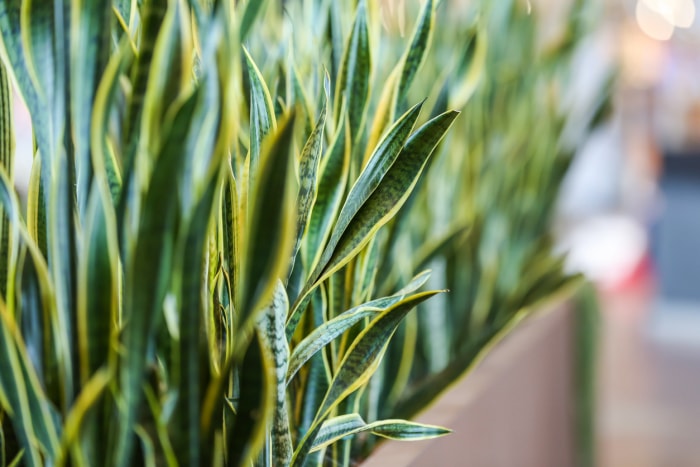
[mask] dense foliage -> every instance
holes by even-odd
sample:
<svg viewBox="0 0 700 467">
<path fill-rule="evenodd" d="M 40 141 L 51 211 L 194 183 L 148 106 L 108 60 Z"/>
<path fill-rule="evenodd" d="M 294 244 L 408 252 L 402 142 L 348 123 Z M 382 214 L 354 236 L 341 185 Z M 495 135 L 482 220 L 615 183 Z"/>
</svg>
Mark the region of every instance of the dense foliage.
<svg viewBox="0 0 700 467">
<path fill-rule="evenodd" d="M 544 53 L 536 44 L 536 20 L 517 1 L 470 6 L 461 13 L 449 2 L 430 0 L 409 6 L 412 32 L 402 37 L 383 25 L 379 2 L 361 0 L 215 1 L 179 0 L 0 0 L 3 53 L 0 69 L 0 195 L 1 206 L 0 267 L 0 465 L 262 465 L 347 464 L 366 455 L 376 437 L 411 440 L 443 436 L 449 430 L 405 421 L 474 363 L 484 349 L 542 301 L 577 281 L 565 275 L 548 233 L 556 192 L 575 144 L 561 139 L 567 113 L 555 93 L 570 74 L 570 52 L 580 29 L 575 20 L 565 41 Z M 12 82 L 30 111 L 36 146 L 25 213 L 13 190 Z M 437 290 L 419 291 L 427 282 Z"/>
</svg>

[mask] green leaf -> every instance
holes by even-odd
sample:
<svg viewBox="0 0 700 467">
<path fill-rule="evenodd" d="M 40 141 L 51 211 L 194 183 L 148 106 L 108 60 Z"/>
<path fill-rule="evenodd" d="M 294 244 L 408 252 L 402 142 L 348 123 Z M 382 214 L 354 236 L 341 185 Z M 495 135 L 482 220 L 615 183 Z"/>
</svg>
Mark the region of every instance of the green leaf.
<svg viewBox="0 0 700 467">
<path fill-rule="evenodd" d="M 11 184 L 13 182 L 14 150 L 14 137 L 12 103 L 12 95 L 7 72 L 4 64 L 0 63 L 0 165 L 7 175 Z M 0 208 L 0 296 L 7 304 L 8 276 L 10 253 L 10 220 L 4 209 Z"/>
<path fill-rule="evenodd" d="M 335 109 L 340 110 L 342 100 L 346 101 L 350 130 L 350 136 L 352 142 L 357 140 L 363 126 L 369 102 L 369 95 L 371 64 L 371 52 L 367 22 L 367 16 L 365 0 L 360 0 L 357 9 L 352 31 L 347 41 L 337 80 L 335 99 Z M 341 120 L 341 115 L 336 112 L 335 119 L 336 123 Z"/>
<path fill-rule="evenodd" d="M 242 295 L 238 309 L 243 330 L 247 328 L 254 318 L 254 313 L 271 300 L 276 281 L 287 272 L 293 238 L 294 210 L 291 204 L 293 202 L 292 161 L 294 114 L 291 114 L 281 122 L 279 128 L 265 142 L 260 162 L 259 173 L 254 184 L 250 201 L 250 220 L 246 237 L 246 251 L 244 271 L 238 285 Z"/>
<path fill-rule="evenodd" d="M 8 405 L 2 408 L 9 414 L 20 442 L 30 462 L 40 463 L 39 458 L 45 456 L 53 460 L 57 450 L 60 428 L 56 423 L 57 415 L 43 392 L 37 375 L 31 363 L 14 318 L 8 312 L 4 303 L 0 303 L 0 402 Z M 18 208 L 19 204 L 14 194 L 13 187 L 3 170 L 0 170 L 0 202 L 10 219 L 10 223 L 14 228 L 14 233 L 18 241 L 13 248 L 18 248 L 19 239 L 29 251 L 35 263 L 41 270 L 41 276 L 47 280 L 48 276 L 46 265 L 42 263 L 40 254 L 29 237 L 27 231 L 22 228 Z M 43 289 L 44 297 L 49 292 Z"/>
<path fill-rule="evenodd" d="M 402 300 L 409 294 L 421 287 L 429 279 L 430 271 L 424 271 L 412 279 L 410 283 L 393 295 L 373 300 L 353 308 L 318 326 L 295 347 L 291 357 L 286 377 L 288 384 L 301 367 L 314 355 L 325 346 L 364 318 L 371 318 Z"/>
<path fill-rule="evenodd" d="M 240 39 L 241 43 L 245 41 L 253 26 L 257 18 L 266 6 L 267 0 L 248 0 L 245 4 L 243 14 L 240 16 L 241 20 L 239 28 Z"/>
<path fill-rule="evenodd" d="M 407 49 L 402 60 L 402 68 L 400 78 L 398 82 L 396 97 L 399 105 L 405 99 L 408 89 L 412 83 L 419 69 L 425 60 L 432 37 L 434 29 L 436 4 L 435 0 L 427 0 L 424 4 L 423 9 L 412 36 L 411 44 Z"/>
<path fill-rule="evenodd" d="M 310 452 L 315 452 L 342 439 L 364 432 L 370 432 L 375 435 L 394 440 L 413 441 L 431 439 L 449 434 L 450 430 L 438 426 L 416 423 L 403 420 L 382 420 L 367 424 L 359 414 L 353 413 L 332 418 L 323 423 Z"/>
<path fill-rule="evenodd" d="M 225 264 L 230 278 L 231 286 L 235 291 L 241 272 L 241 262 L 242 252 L 241 245 L 243 228 L 242 228 L 239 217 L 237 185 L 231 167 L 230 163 L 225 166 L 225 171 L 222 195 L 222 214 L 223 252 Z"/>
<path fill-rule="evenodd" d="M 323 159 L 318 189 L 317 197 L 313 206 L 305 238 L 305 264 L 309 270 L 313 270 L 320 260 L 325 245 L 331 233 L 333 224 L 339 211 L 347 183 L 351 150 L 347 120 L 345 124 L 339 125 L 338 130 Z"/>
<path fill-rule="evenodd" d="M 356 338 L 349 348 L 340 364 L 337 372 L 334 376 L 330 387 L 318 413 L 317 420 L 323 418 L 339 403 L 346 397 L 364 384 L 371 376 L 376 369 L 391 337 L 406 314 L 419 304 L 442 291 L 429 291 L 416 294 L 396 303 L 373 319 L 368 325 Z"/>
<path fill-rule="evenodd" d="M 286 396 L 286 376 L 289 359 L 289 347 L 286 339 L 284 326 L 289 305 L 285 289 L 282 283 L 278 280 L 274 293 L 272 302 L 261 315 L 258 323 L 258 327 L 263 345 L 274 358 L 275 411 L 270 432 L 272 453 L 272 465 L 279 466 L 289 465 L 292 455 L 292 445 Z"/>
<path fill-rule="evenodd" d="M 265 443 L 266 429 L 275 412 L 275 378 L 274 357 L 270 355 L 262 340 L 261 334 L 257 328 L 245 354 L 239 371 L 240 385 L 240 395 L 234 425 L 229 435 L 227 465 L 249 465 L 257 456 Z"/>
<path fill-rule="evenodd" d="M 122 332 L 124 348 L 121 357 L 120 380 L 121 393 L 124 399 L 124 419 L 119 427 L 116 466 L 129 465 L 133 444 L 133 432 L 137 408 L 142 399 L 142 382 L 147 359 L 149 345 L 154 331 L 153 324 L 162 307 L 169 278 L 172 272 L 177 206 L 177 198 L 172 195 L 172 182 L 178 179 L 187 155 L 185 150 L 188 133 L 196 102 L 196 95 L 191 95 L 182 105 L 174 117 L 169 135 L 163 139 L 165 143 L 158 156 L 141 210 L 132 260 L 126 264 L 123 313 L 124 328 Z"/>
<path fill-rule="evenodd" d="M 337 262 L 331 271 L 327 266 L 328 262 L 334 257 L 334 253 L 345 232 L 354 221 L 354 217 L 364 209 L 364 204 L 370 200 L 381 183 L 386 174 L 390 172 L 392 166 L 402 152 L 402 148 L 415 124 L 423 103 L 416 105 L 404 114 L 389 131 L 377 147 L 369 162 L 351 189 L 342 208 L 332 234 L 319 261 L 314 268 L 302 292 L 292 308 L 287 325 L 287 334 L 288 338 L 293 335 L 302 313 L 308 301 L 309 295 L 322 281 L 353 258 L 349 255 Z M 364 244 L 360 244 L 352 253 L 356 255 Z M 372 234 L 382 225 L 377 225 L 375 229 Z M 363 241 L 369 241 L 369 235 Z"/>
<path fill-rule="evenodd" d="M 71 75 L 70 85 L 72 136 L 76 162 L 76 189 L 79 212 L 83 214 L 87 206 L 89 192 L 92 175 L 92 166 L 90 152 L 90 128 L 94 98 L 103 72 L 107 64 L 110 52 L 110 29 L 112 18 L 112 2 L 107 0 L 78 0 L 73 3 L 71 10 L 71 23 L 73 27 L 71 31 L 70 64 Z"/>
<path fill-rule="evenodd" d="M 34 33 L 38 33 L 44 38 L 42 42 L 45 46 L 40 47 L 42 51 L 51 50 L 51 45 L 53 41 L 53 29 L 52 20 L 47 18 L 47 9 L 49 13 L 54 9 L 52 5 L 40 4 L 41 13 L 30 17 L 29 13 L 30 2 L 23 2 L 19 0 L 2 0 L 0 4 L 0 28 L 3 44 L 10 66 L 9 72 L 13 75 L 32 118 L 32 125 L 39 151 L 45 157 L 50 157 L 54 147 L 52 131 L 50 122 L 51 114 L 45 110 L 47 103 L 51 101 L 40 83 L 35 70 L 41 69 L 44 79 L 50 79 L 54 76 L 53 64 L 47 63 L 41 63 L 48 66 L 38 67 L 28 49 L 33 41 L 28 40 Z M 44 182 L 48 181 L 47 177 L 50 164 L 44 170 Z M 30 27 L 35 22 L 40 22 L 40 27 Z"/>
<path fill-rule="evenodd" d="M 354 218 L 381 183 L 401 152 L 414 126 L 422 107 L 422 102 L 411 108 L 395 123 L 378 145 L 368 163 L 352 187 L 342 208 L 328 244 L 325 249 L 320 262 L 316 267 L 318 269 L 324 267 L 329 260 L 341 237 Z M 315 281 L 320 272 L 320 270 L 311 276 Z"/>
<path fill-rule="evenodd" d="M 261 153 L 264 139 L 270 132 L 276 128 L 276 122 L 274 109 L 268 88 L 260 72 L 252 58 L 244 46 L 243 50 L 246 61 L 251 87 L 250 112 L 250 144 L 249 167 L 252 187 L 258 171 L 258 163 L 261 157 Z"/>
<path fill-rule="evenodd" d="M 395 419 L 393 420 L 384 420 L 371 423 L 366 427 L 375 435 L 394 440 L 408 441 L 423 440 L 431 439 L 449 434 L 451 430 L 441 427 Z"/>
<path fill-rule="evenodd" d="M 391 337 L 402 320 L 410 310 L 422 302 L 441 292 L 439 291 L 430 291 L 417 294 L 401 301 L 384 311 L 371 321 L 367 327 L 357 336 L 345 354 L 333 379 L 310 430 L 300 442 L 294 454 L 292 465 L 297 466 L 302 465 L 312 446 L 321 424 L 334 408 L 352 393 L 367 383 L 369 379 L 377 369 Z"/>
<path fill-rule="evenodd" d="M 98 184 L 107 181 L 113 205 L 117 206 L 119 201 L 122 183 L 122 178 L 115 155 L 109 140 L 109 134 L 110 110 L 114 104 L 118 83 L 118 79 L 132 53 L 130 46 L 127 39 L 122 39 L 116 51 L 110 58 L 97 88 L 91 110 L 90 149 L 92 160 L 92 168 Z"/>
<path fill-rule="evenodd" d="M 139 10 L 140 16 L 140 25 L 139 50 L 132 71 L 131 79 L 132 87 L 131 97 L 128 104 L 123 135 L 126 155 L 125 165 L 125 173 L 130 174 L 133 166 L 135 151 L 136 151 L 142 113 L 150 75 L 158 34 L 161 29 L 166 14 L 167 0 L 149 0 L 144 2 Z M 123 18 L 128 21 L 128 17 Z"/>
<path fill-rule="evenodd" d="M 411 136 L 381 183 L 357 212 L 334 246 L 331 256 L 318 281 L 322 281 L 347 263 L 362 249 L 378 230 L 395 215 L 409 196 L 430 156 L 459 113 L 454 110 L 443 114 L 426 123 Z M 351 202 L 349 194 L 346 206 Z M 333 244 L 332 238 L 329 246 Z"/>
<path fill-rule="evenodd" d="M 310 214 L 317 197 L 317 176 L 320 160 L 320 156 L 322 149 L 328 101 L 328 86 L 325 86 L 324 97 L 321 104 L 321 113 L 311 134 L 307 140 L 302 151 L 299 164 L 299 191 L 297 197 L 298 212 L 297 213 L 297 227 L 295 243 L 292 252 L 290 271 L 291 272 L 301 243 L 303 234 L 306 229 L 310 219 Z M 325 80 L 327 84 L 329 79 L 326 74 Z"/>
<path fill-rule="evenodd" d="M 202 299 L 202 278 L 205 273 L 205 258 L 209 220 L 212 210 L 218 180 L 212 179 L 206 191 L 196 203 L 191 217 L 182 229 L 184 236 L 179 263 L 174 265 L 179 274 L 179 364 L 174 377 L 174 384 L 178 389 L 178 398 L 173 423 L 175 432 L 173 437 L 175 452 L 180 461 L 192 465 L 207 463 L 210 452 L 201 450 L 202 437 L 200 431 L 200 403 L 202 396 L 202 388 L 208 380 L 209 365 L 207 359 L 207 345 L 203 330 L 206 309 Z"/>
<path fill-rule="evenodd" d="M 366 423 L 359 414 L 353 413 L 334 417 L 325 421 L 318 433 L 311 449 L 310 454 L 344 438 L 360 432 L 361 429 L 366 426 Z"/>
<path fill-rule="evenodd" d="M 95 185 L 87 208 L 85 230 L 85 250 L 78 260 L 78 331 L 81 381 L 85 383 L 99 368 L 107 363 L 110 353 L 113 325 L 118 319 L 119 294 L 118 285 L 119 268 L 118 263 L 118 240 L 116 234 L 116 220 L 111 201 L 105 187 Z"/>
</svg>

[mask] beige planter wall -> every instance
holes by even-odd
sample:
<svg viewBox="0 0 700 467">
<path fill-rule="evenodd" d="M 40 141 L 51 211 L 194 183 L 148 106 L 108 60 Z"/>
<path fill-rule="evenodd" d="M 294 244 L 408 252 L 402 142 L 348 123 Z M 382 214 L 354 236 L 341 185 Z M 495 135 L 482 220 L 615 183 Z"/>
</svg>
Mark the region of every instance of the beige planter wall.
<svg viewBox="0 0 700 467">
<path fill-rule="evenodd" d="M 573 358 L 572 315 L 569 309 L 563 306 L 527 320 L 493 350 L 475 371 L 457 383 L 431 407 L 419 417 L 418 421 L 446 426 L 454 430 L 451 435 L 436 440 L 420 442 L 385 442 L 363 466 L 370 467 L 397 467 L 404 466 L 451 467 L 458 466 L 481 467 L 565 467 L 575 465 L 574 450 Z"/>
</svg>

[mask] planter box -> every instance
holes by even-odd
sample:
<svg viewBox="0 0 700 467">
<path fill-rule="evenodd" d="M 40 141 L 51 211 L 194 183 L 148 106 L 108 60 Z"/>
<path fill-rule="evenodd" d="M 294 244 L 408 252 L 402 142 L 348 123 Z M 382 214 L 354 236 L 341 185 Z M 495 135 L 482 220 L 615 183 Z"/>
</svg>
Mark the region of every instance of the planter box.
<svg viewBox="0 0 700 467">
<path fill-rule="evenodd" d="M 575 466 L 574 355 L 573 313 L 570 305 L 565 302 L 527 319 L 491 351 L 476 369 L 458 381 L 416 419 L 421 422 L 440 425 L 453 429 L 453 433 L 440 439 L 418 442 L 384 442 L 363 465 L 367 467 L 403 466 L 544 467 Z"/>
</svg>

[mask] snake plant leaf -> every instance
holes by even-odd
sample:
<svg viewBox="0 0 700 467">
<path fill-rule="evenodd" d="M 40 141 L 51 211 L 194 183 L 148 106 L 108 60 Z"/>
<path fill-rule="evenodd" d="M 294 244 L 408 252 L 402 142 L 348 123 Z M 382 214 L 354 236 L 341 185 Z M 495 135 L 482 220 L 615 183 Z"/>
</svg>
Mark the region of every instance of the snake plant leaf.
<svg viewBox="0 0 700 467">
<path fill-rule="evenodd" d="M 369 323 L 367 327 L 359 334 L 348 350 L 332 380 L 331 385 L 320 409 L 318 419 L 322 419 L 342 400 L 361 386 L 369 379 L 379 363 L 389 340 L 405 315 L 419 304 L 442 291 L 429 291 L 415 294 L 396 303 L 381 313 Z"/>
<path fill-rule="evenodd" d="M 322 281 L 343 266 L 361 250 L 379 229 L 399 210 L 410 194 L 427 162 L 434 150 L 454 121 L 459 112 L 449 111 L 427 122 L 412 135 L 381 183 L 357 212 L 334 246 L 331 258 L 325 266 L 323 273 L 318 280 Z"/>
<path fill-rule="evenodd" d="M 369 303 L 355 307 L 339 315 L 327 322 L 316 328 L 296 346 L 290 360 L 287 376 L 287 385 L 303 365 L 330 342 L 357 323 L 365 318 L 370 318 L 376 315 L 384 309 Z M 385 300 L 382 304 L 385 302 L 391 302 L 391 300 Z"/>
<path fill-rule="evenodd" d="M 138 54 L 133 69 L 131 78 L 132 86 L 131 96 L 128 105 L 123 135 L 124 139 L 123 144 L 126 149 L 125 173 L 130 173 L 136 148 L 136 142 L 140 128 L 139 124 L 143 108 L 145 95 L 147 90 L 156 41 L 158 34 L 161 29 L 166 14 L 167 0 L 151 0 L 144 2 L 140 10 L 140 19 L 141 23 Z"/>
<path fill-rule="evenodd" d="M 123 38 L 116 51 L 110 58 L 99 83 L 91 110 L 90 150 L 92 158 L 92 167 L 96 177 L 97 183 L 102 183 L 103 179 L 107 181 L 113 204 L 117 206 L 120 198 L 122 183 L 122 177 L 109 137 L 109 115 L 115 100 L 119 77 L 132 53 L 127 40 Z"/>
<path fill-rule="evenodd" d="M 380 184 L 398 157 L 413 128 L 422 108 L 422 103 L 419 103 L 406 112 L 392 127 L 378 145 L 365 168 L 351 188 L 339 215 L 328 244 L 325 249 L 320 262 L 316 267 L 317 269 L 325 266 L 341 237 L 353 219 Z M 314 273 L 312 277 L 315 281 L 319 273 Z"/>
<path fill-rule="evenodd" d="M 350 130 L 351 141 L 357 141 L 365 120 L 369 101 L 369 96 L 371 65 L 371 50 L 367 22 L 366 0 L 360 0 L 358 4 L 352 31 L 347 41 L 339 71 L 334 100 L 336 110 L 340 110 L 342 100 L 346 101 Z M 341 115 L 337 112 L 334 121 L 340 123 Z"/>
<path fill-rule="evenodd" d="M 302 394 L 300 410 L 296 410 L 294 415 L 297 441 L 304 436 L 311 426 L 317 411 L 328 389 L 331 378 L 329 359 L 325 353 L 319 352 L 312 356 L 308 366 L 308 371 L 304 374 L 304 378 L 298 378 L 299 389 Z M 312 295 L 311 306 L 311 312 L 306 323 L 309 329 L 314 329 L 324 323 L 327 319 L 329 311 L 329 298 L 324 289 L 320 288 Z"/>
<path fill-rule="evenodd" d="M 78 272 L 78 333 L 80 364 L 80 378 L 83 384 L 101 367 L 107 363 L 111 348 L 112 323 L 116 322 L 119 302 L 118 279 L 118 240 L 116 236 L 116 218 L 109 195 L 104 187 L 94 189 L 87 209 L 85 227 L 85 253 L 79 257 Z"/>
<path fill-rule="evenodd" d="M 173 439 L 177 458 L 190 465 L 199 465 L 207 460 L 208 452 L 201 452 L 200 416 L 201 382 L 209 367 L 202 358 L 206 353 L 206 341 L 201 330 L 203 317 L 205 313 L 201 295 L 201 278 L 205 271 L 205 249 L 208 231 L 204 226 L 208 226 L 217 186 L 216 180 L 211 180 L 206 191 L 197 202 L 188 224 L 184 229 L 185 235 L 180 261 L 175 267 L 180 272 L 179 313 L 179 367 L 176 372 L 175 383 L 178 389 L 178 398 L 172 425 L 175 431 Z"/>
<path fill-rule="evenodd" d="M 32 119 L 32 125 L 38 148 L 43 157 L 48 158 L 54 153 L 55 145 L 51 113 L 46 111 L 47 105 L 52 102 L 54 69 L 53 56 L 54 26 L 53 21 L 53 5 L 40 2 L 22 2 L 14 0 L 7 0 L 0 3 L 0 29 L 2 30 L 3 44 L 19 89 L 26 103 Z M 42 170 L 42 178 L 47 184 L 52 164 L 46 163 Z M 49 193 L 45 193 L 47 200 Z"/>
<path fill-rule="evenodd" d="M 248 0 L 244 6 L 238 8 L 244 8 L 242 15 L 240 16 L 241 20 L 239 28 L 240 41 L 244 42 L 248 36 L 255 22 L 262 11 L 266 8 L 267 0 Z"/>
<path fill-rule="evenodd" d="M 366 426 L 366 423 L 359 414 L 355 413 L 342 415 L 328 419 L 323 424 L 317 435 L 312 447 L 310 453 L 317 451 L 341 439 L 359 432 L 362 428 Z"/>
<path fill-rule="evenodd" d="M 396 97 L 399 104 L 405 99 L 408 89 L 412 83 L 419 69 L 425 60 L 431 41 L 435 25 L 435 20 L 436 0 L 428 0 L 423 4 L 423 9 L 412 36 L 411 42 L 402 59 L 402 68 L 400 77 L 397 86 L 397 92 Z"/>
<path fill-rule="evenodd" d="M 250 220 L 246 237 L 246 254 L 244 271 L 238 284 L 242 294 L 239 311 L 243 330 L 253 318 L 256 311 L 270 301 L 277 279 L 283 276 L 287 270 L 294 235 L 293 182 L 292 157 L 295 114 L 293 113 L 283 119 L 278 128 L 265 142 L 260 162 L 259 172 L 252 188 L 252 196 L 250 200 Z"/>
<path fill-rule="evenodd" d="M 79 435 L 81 430 L 85 428 L 84 424 L 91 411 L 95 410 L 103 394 L 108 387 L 112 377 L 108 369 L 104 368 L 96 372 L 89 381 L 86 382 L 66 418 L 59 449 L 56 456 L 55 465 L 62 466 L 68 464 L 69 453 L 73 451 L 77 456 L 80 461 L 85 462 L 84 456 L 82 456 L 82 450 L 83 446 L 79 446 Z"/>
<path fill-rule="evenodd" d="M 232 172 L 230 162 L 225 168 L 224 182 L 222 192 L 222 217 L 223 251 L 225 266 L 227 269 L 232 288 L 235 290 L 241 273 L 241 260 L 242 252 L 241 245 L 243 228 L 240 222 L 237 184 Z"/>
<path fill-rule="evenodd" d="M 26 353 L 14 321 L 9 315 L 3 303 L 0 307 L 0 380 L 0 400 L 8 404 L 4 409 L 10 415 L 14 425 L 14 430 L 29 462 L 36 462 L 36 466 L 42 464 L 41 458 L 55 459 L 59 444 L 60 429 L 56 424 L 57 415 L 47 401 L 42 391 L 33 368 Z"/>
<path fill-rule="evenodd" d="M 287 376 L 287 385 L 302 366 L 315 354 L 333 340 L 364 318 L 371 318 L 402 300 L 409 294 L 423 286 L 430 276 L 430 271 L 424 271 L 416 276 L 404 287 L 393 295 L 373 300 L 353 308 L 318 326 L 295 347 L 289 361 Z"/>
<path fill-rule="evenodd" d="M 189 11 L 182 1 L 152 0 L 144 6 L 148 24 L 144 23 L 142 31 L 144 43 L 143 62 L 134 68 L 135 96 L 128 109 L 125 137 L 129 138 L 124 143 L 126 154 L 122 173 L 124 178 L 117 214 L 119 225 L 135 226 L 138 213 L 137 199 L 145 189 L 142 185 L 149 180 L 150 172 L 157 163 L 154 159 L 166 143 L 161 140 L 169 134 L 167 126 L 178 112 L 178 108 L 191 90 L 192 50 Z M 128 258 L 133 254 L 131 250 L 133 242 L 129 239 L 137 234 L 133 229 L 120 229 L 120 243 Z"/>
<path fill-rule="evenodd" d="M 430 0 L 425 2 L 420 16 L 416 24 L 411 41 L 401 59 L 385 82 L 380 99 L 374 114 L 374 119 L 369 136 L 367 149 L 364 164 L 366 164 L 370 155 L 370 149 L 379 139 L 386 126 L 393 120 L 395 113 L 403 107 L 407 92 L 421 66 L 425 60 L 433 36 L 436 12 L 436 0 Z"/>
<path fill-rule="evenodd" d="M 457 83 L 450 92 L 449 101 L 450 106 L 456 108 L 463 108 L 477 89 L 478 84 L 486 72 L 487 62 L 488 40 L 486 32 L 482 30 L 477 30 L 472 41 L 472 45 L 468 50 L 468 56 L 465 58 L 463 70 L 457 78 Z"/>
<path fill-rule="evenodd" d="M 304 86 L 303 81 L 296 65 L 290 57 L 289 67 L 291 70 L 289 82 L 290 89 L 287 91 L 288 107 L 294 104 L 301 107 L 304 111 L 306 121 L 304 134 L 309 134 L 314 125 L 312 106 Z M 324 83 L 324 98 L 328 101 L 330 90 L 330 79 L 327 75 L 326 71 Z M 327 104 L 323 104 L 322 110 L 327 109 Z"/>
<path fill-rule="evenodd" d="M 70 104 L 76 167 L 76 190 L 79 213 L 84 213 L 87 205 L 92 173 L 90 150 L 90 128 L 93 103 L 100 79 L 109 59 L 110 47 L 110 26 L 112 18 L 112 2 L 107 0 L 88 1 L 79 0 L 74 2 L 71 9 L 70 62 L 71 76 L 70 83 Z"/>
<path fill-rule="evenodd" d="M 348 349 L 333 378 L 329 388 L 310 429 L 300 442 L 294 453 L 292 465 L 297 466 L 303 465 L 322 423 L 336 406 L 356 390 L 365 385 L 372 375 L 377 369 L 391 337 L 406 314 L 419 304 L 441 291 L 429 291 L 416 294 L 395 304 L 375 317 L 355 339 Z"/>
<path fill-rule="evenodd" d="M 262 340 L 260 332 L 257 328 L 243 359 L 239 372 L 240 384 L 240 395 L 236 411 L 235 423 L 229 435 L 227 461 L 228 465 L 249 465 L 258 455 L 265 442 L 266 428 L 274 416 L 275 408 L 275 369 L 274 357 L 269 353 Z"/>
<path fill-rule="evenodd" d="M 328 86 L 324 86 L 325 91 L 321 106 L 321 112 L 314 128 L 306 142 L 302 150 L 299 163 L 299 189 L 297 197 L 297 203 L 298 207 L 296 237 L 291 258 L 290 275 L 300 247 L 303 235 L 308 225 L 312 208 L 316 200 L 318 187 L 317 178 L 323 142 L 328 100 Z M 329 82 L 327 74 L 324 81 Z"/>
<path fill-rule="evenodd" d="M 314 452 L 340 440 L 364 432 L 369 432 L 375 435 L 394 440 L 413 441 L 431 439 L 449 434 L 450 430 L 442 427 L 400 420 L 382 420 L 367 424 L 359 414 L 349 414 L 332 418 L 323 423 L 322 427 L 310 452 Z"/>
<path fill-rule="evenodd" d="M 13 182 L 14 150 L 14 135 L 12 115 L 12 96 L 7 71 L 4 65 L 0 63 L 0 166 L 8 176 L 9 181 Z M 8 271 L 10 267 L 10 220 L 4 209 L 0 208 L 0 296 L 7 304 L 8 300 L 7 294 L 8 286 Z"/>
<path fill-rule="evenodd" d="M 409 110 L 394 124 L 375 151 L 369 162 L 351 189 L 342 208 L 332 234 L 320 260 L 311 274 L 304 289 L 292 308 L 287 325 L 287 336 L 293 335 L 309 297 L 311 291 L 352 259 L 367 243 L 380 227 L 390 219 L 401 206 L 415 184 L 424 164 L 458 113 L 446 114 L 426 123 L 409 140 L 408 136 L 419 114 L 422 102 Z M 417 166 L 411 160 L 424 158 L 421 164 Z M 387 174 L 392 175 L 387 178 L 389 183 L 381 183 Z M 401 162 L 401 154 L 405 154 L 406 160 Z M 367 219 L 359 220 L 355 218 L 361 215 Z"/>
<path fill-rule="evenodd" d="M 312 270 L 320 260 L 323 252 L 323 248 L 331 234 L 332 228 L 341 205 L 348 178 L 351 149 L 347 119 L 339 128 L 327 151 L 320 168 L 321 172 L 318 187 L 317 197 L 313 206 L 305 238 L 305 259 L 304 264 L 308 265 L 308 269 Z"/>
<path fill-rule="evenodd" d="M 271 453 L 272 465 L 289 465 L 293 453 L 288 411 L 285 379 L 289 362 L 289 348 L 286 338 L 284 326 L 289 306 L 287 295 L 284 286 L 278 280 L 274 292 L 272 302 L 261 315 L 258 324 L 261 339 L 268 352 L 273 356 L 274 366 L 275 407 L 271 431 Z"/>
<path fill-rule="evenodd" d="M 251 179 L 251 187 L 258 170 L 258 163 L 261 156 L 263 141 L 268 134 L 276 128 L 276 121 L 274 109 L 270 93 L 262 75 L 246 48 L 243 47 L 248 72 L 251 85 L 250 108 L 250 152 L 249 159 Z"/>
<path fill-rule="evenodd" d="M 430 425 L 395 419 L 383 420 L 371 423 L 367 425 L 367 431 L 371 431 L 372 434 L 388 439 L 405 441 L 426 440 L 443 436 L 451 433 L 451 430 L 438 426 Z"/>
<path fill-rule="evenodd" d="M 30 461 L 45 457 L 54 458 L 61 430 L 57 424 L 58 415 L 46 397 L 18 329 L 15 318 L 6 307 L 4 303 L 0 303 L 0 367 L 0 403 L 7 404 L 3 409 L 11 416 L 15 430 L 26 456 Z M 26 247 L 37 270 L 37 274 L 40 278 L 39 291 L 44 303 L 48 303 L 50 295 L 47 269 L 42 257 L 22 225 L 19 210 L 19 204 L 14 193 L 14 189 L 4 170 L 0 170 L 0 201 L 10 220 L 10 224 L 13 228 L 13 237 L 17 239 L 12 249 L 17 252 L 20 242 Z"/>
<path fill-rule="evenodd" d="M 78 373 L 77 357 L 78 353 L 77 318 L 75 311 L 77 307 L 78 253 L 78 231 L 74 223 L 75 204 L 73 191 L 74 179 L 71 165 L 63 153 L 56 159 L 54 167 L 56 177 L 52 186 L 49 205 L 48 228 L 49 265 L 54 288 L 62 349 L 61 353 L 67 357 L 62 360 L 62 369 L 65 379 L 63 388 L 64 400 L 60 402 L 66 409 L 75 395 Z"/>
<path fill-rule="evenodd" d="M 4 172 L 0 169 L 0 179 L 2 187 L 0 195 L 3 211 L 7 214 L 13 240 L 8 254 L 9 268 L 8 290 L 18 290 L 22 319 L 22 331 L 26 337 L 23 344 L 32 350 L 27 355 L 34 368 L 44 369 L 37 376 L 38 382 L 44 389 L 48 399 L 59 405 L 64 392 L 61 386 L 65 383 L 65 373 L 61 363 L 67 360 L 66 352 L 68 345 L 58 329 L 58 323 L 49 272 L 43 255 L 36 246 L 29 233 L 22 223 L 19 211 L 19 204 L 15 197 L 12 185 Z M 17 306 L 15 294 L 8 294 L 6 303 L 8 315 L 17 316 Z"/>
<path fill-rule="evenodd" d="M 177 201 L 172 195 L 173 180 L 177 180 L 186 155 L 185 144 L 196 101 L 196 92 L 183 103 L 174 117 L 170 132 L 158 156 L 143 204 L 140 216 L 132 260 L 126 265 L 123 312 L 125 325 L 123 331 L 124 350 L 121 356 L 120 381 L 121 391 L 124 398 L 124 419 L 119 427 L 116 451 L 118 457 L 115 462 L 117 466 L 129 465 L 133 448 L 133 432 L 137 408 L 142 399 L 141 385 L 147 357 L 149 344 L 152 338 L 154 320 L 162 307 L 167 285 L 167 280 L 172 270 Z"/>
<path fill-rule="evenodd" d="M 46 201 L 43 192 L 44 187 L 41 177 L 41 173 L 42 159 L 38 155 L 33 162 L 29 182 L 27 197 L 27 228 L 32 239 L 36 243 L 44 258 L 48 257 L 47 234 L 46 209 Z"/>
</svg>

